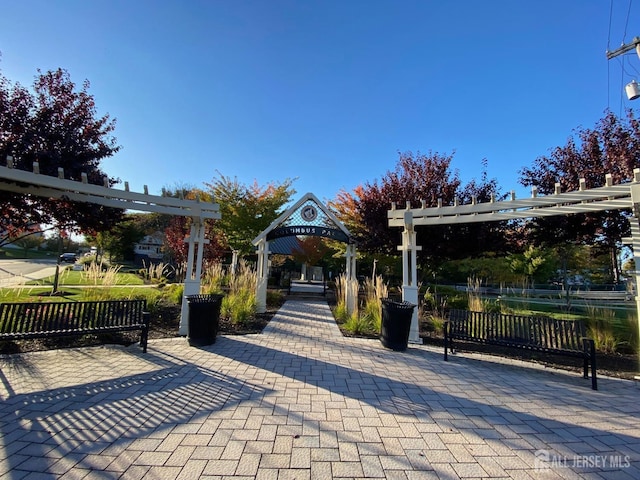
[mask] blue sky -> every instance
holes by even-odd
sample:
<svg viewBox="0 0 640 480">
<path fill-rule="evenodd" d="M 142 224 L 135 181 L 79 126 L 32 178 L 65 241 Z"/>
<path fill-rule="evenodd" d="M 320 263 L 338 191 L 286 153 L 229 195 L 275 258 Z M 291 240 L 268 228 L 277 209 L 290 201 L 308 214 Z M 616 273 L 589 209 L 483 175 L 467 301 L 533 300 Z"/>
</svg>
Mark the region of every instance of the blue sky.
<svg viewBox="0 0 640 480">
<path fill-rule="evenodd" d="M 132 190 L 140 192 L 146 183 L 151 194 L 175 185 L 201 186 L 221 173 L 247 183 L 265 184 L 295 177 L 296 199 L 309 191 L 326 201 L 365 182 L 379 179 L 396 165 L 398 151 L 455 153 L 453 164 L 465 183 L 481 175 L 483 157 L 488 160 L 488 175 L 497 179 L 504 193 L 513 189 L 527 195 L 517 182 L 519 170 L 566 141 L 576 127 L 593 127 L 608 107 L 618 114 L 632 105 L 623 93 L 624 84 L 640 76 L 640 60 L 634 53 L 608 61 L 604 53 L 639 35 L 640 5 L 622 1 L 589 0 L 383 1 L 224 0 L 143 1 L 0 0 L 0 70 L 10 79 L 29 86 L 38 69 L 66 68 L 77 85 L 88 78 L 100 114 L 108 113 L 118 119 L 115 134 L 123 150 L 102 165 L 108 174 L 128 181 Z"/>
</svg>

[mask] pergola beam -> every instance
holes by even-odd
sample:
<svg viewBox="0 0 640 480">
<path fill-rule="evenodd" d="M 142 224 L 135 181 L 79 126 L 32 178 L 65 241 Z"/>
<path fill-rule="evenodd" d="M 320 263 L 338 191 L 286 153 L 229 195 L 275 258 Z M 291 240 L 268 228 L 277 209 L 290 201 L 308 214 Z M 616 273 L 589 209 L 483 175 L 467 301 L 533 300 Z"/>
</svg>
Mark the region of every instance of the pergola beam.
<svg viewBox="0 0 640 480">
<path fill-rule="evenodd" d="M 504 201 L 424 208 L 418 208 L 396 209 L 395 203 L 388 212 L 389 226 L 394 227 L 402 227 L 404 223 L 404 212 L 409 211 L 413 214 L 413 225 L 435 225 L 509 220 L 592 212 L 607 210 L 627 209 L 632 207 L 630 188 L 638 182 L 588 189 L 539 197 L 534 194 L 531 198 L 518 200 L 514 198 Z"/>
<path fill-rule="evenodd" d="M 202 218 L 215 219 L 220 219 L 219 206 L 214 203 L 204 202 L 133 192 L 56 177 L 0 166 L 0 189 L 12 192 L 54 198 L 66 197 L 74 201 L 97 204 L 134 211 L 146 211 L 181 216 L 198 216 Z"/>
</svg>

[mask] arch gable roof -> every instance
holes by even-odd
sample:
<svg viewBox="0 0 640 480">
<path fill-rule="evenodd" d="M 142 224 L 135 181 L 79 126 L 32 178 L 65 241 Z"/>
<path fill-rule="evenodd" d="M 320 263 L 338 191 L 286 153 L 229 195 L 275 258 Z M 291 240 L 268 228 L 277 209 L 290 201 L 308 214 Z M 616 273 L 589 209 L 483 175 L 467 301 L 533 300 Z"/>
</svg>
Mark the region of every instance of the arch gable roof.
<svg viewBox="0 0 640 480">
<path fill-rule="evenodd" d="M 291 228 L 291 233 L 283 233 L 282 236 L 305 235 L 305 228 L 315 231 L 316 228 L 331 230 L 336 230 L 346 237 L 349 243 L 353 243 L 351 234 L 338 218 L 312 193 L 307 193 L 283 213 L 252 241 L 253 245 L 258 245 L 262 240 L 267 240 L 269 235 L 276 231 Z M 313 218 L 307 218 L 303 217 L 303 210 L 308 207 L 313 207 L 312 212 L 314 212 Z"/>
</svg>

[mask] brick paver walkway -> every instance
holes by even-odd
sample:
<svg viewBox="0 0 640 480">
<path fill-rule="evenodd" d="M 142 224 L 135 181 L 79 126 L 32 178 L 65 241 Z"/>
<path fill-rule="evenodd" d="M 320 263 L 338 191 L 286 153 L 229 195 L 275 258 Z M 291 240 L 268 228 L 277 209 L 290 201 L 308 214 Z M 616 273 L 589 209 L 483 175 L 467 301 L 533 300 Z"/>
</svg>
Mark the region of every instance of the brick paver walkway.
<svg viewBox="0 0 640 480">
<path fill-rule="evenodd" d="M 517 362 L 499 363 L 482 356 L 460 355 L 445 364 L 440 349 L 412 346 L 405 352 L 386 351 L 377 340 L 342 338 L 325 301 L 288 301 L 261 335 L 220 336 L 215 344 L 204 348 L 189 347 L 185 339 L 152 340 L 146 355 L 137 346 L 71 349 L 0 357 L 0 479 L 83 478 L 171 479 L 224 478 L 294 479 L 365 478 L 417 479 L 496 478 L 516 479 L 547 478 L 640 479 L 640 389 L 635 382 L 601 378 L 597 392 L 578 374 L 552 371 Z"/>
</svg>

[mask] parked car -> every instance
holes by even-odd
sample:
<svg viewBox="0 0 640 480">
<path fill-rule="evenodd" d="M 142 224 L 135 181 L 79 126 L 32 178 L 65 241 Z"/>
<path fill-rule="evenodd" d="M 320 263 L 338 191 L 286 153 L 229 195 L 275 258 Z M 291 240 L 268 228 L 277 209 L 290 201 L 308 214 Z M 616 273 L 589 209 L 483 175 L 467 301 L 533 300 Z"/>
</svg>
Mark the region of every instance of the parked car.
<svg viewBox="0 0 640 480">
<path fill-rule="evenodd" d="M 66 263 L 75 263 L 77 260 L 77 255 L 74 253 L 64 253 L 60 255 L 60 261 Z"/>
</svg>

